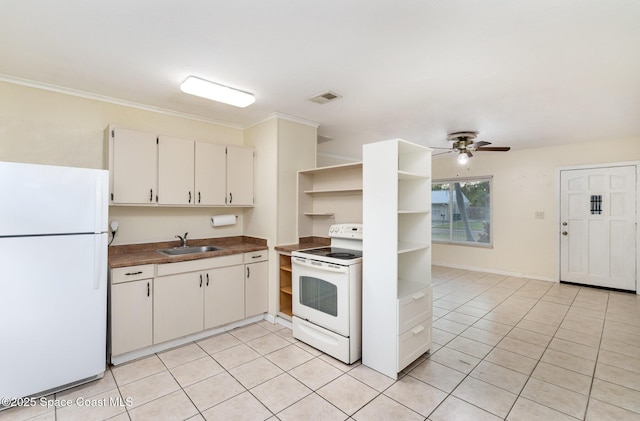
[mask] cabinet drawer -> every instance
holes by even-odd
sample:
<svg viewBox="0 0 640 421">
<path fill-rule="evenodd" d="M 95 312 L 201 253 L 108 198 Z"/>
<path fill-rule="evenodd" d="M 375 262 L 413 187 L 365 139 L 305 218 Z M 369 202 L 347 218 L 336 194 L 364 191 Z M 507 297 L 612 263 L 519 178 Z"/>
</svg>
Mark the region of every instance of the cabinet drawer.
<svg viewBox="0 0 640 421">
<path fill-rule="evenodd" d="M 264 249 L 266 250 L 255 251 L 255 252 L 244 253 L 244 262 L 245 264 L 258 262 L 268 260 L 268 250 Z"/>
<path fill-rule="evenodd" d="M 123 282 L 133 281 L 142 279 L 153 278 L 154 276 L 154 264 L 150 264 L 146 265 L 142 265 L 134 266 L 127 267 L 115 268 L 111 270 L 111 283 L 115 284 Z"/>
<path fill-rule="evenodd" d="M 399 372 L 413 362 L 421 355 L 428 351 L 431 347 L 432 317 L 427 317 L 411 329 L 398 336 L 398 366 L 397 371 Z"/>
<path fill-rule="evenodd" d="M 431 317 L 432 313 L 432 287 L 428 286 L 408 296 L 398 300 L 397 309 L 398 313 L 397 317 L 398 323 L 398 334 L 402 334 L 414 326 L 420 320 L 422 320 L 426 317 Z"/>
</svg>

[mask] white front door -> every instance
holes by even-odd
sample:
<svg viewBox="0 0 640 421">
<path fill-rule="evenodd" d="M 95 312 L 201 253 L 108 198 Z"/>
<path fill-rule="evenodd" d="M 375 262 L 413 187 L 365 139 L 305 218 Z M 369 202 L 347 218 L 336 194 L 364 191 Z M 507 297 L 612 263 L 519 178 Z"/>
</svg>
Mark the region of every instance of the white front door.
<svg viewBox="0 0 640 421">
<path fill-rule="evenodd" d="M 587 169 L 565 170 L 560 171 L 561 193 L 560 230 L 560 281 L 636 291 L 636 285 L 636 166 L 613 166 Z"/>
</svg>

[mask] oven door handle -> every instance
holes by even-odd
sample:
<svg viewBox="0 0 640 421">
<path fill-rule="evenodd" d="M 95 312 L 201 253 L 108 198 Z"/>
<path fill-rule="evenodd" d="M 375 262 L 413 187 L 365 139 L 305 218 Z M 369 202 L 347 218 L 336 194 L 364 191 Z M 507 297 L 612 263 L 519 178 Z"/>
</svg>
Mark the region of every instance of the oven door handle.
<svg viewBox="0 0 640 421">
<path fill-rule="evenodd" d="M 315 269 L 320 271 L 340 273 L 346 273 L 348 269 L 347 267 L 340 267 L 342 266 L 333 267 L 326 264 L 319 265 L 317 264 L 313 264 L 312 261 L 304 260 L 305 259 L 294 258 L 292 262 L 293 264 Z"/>
</svg>

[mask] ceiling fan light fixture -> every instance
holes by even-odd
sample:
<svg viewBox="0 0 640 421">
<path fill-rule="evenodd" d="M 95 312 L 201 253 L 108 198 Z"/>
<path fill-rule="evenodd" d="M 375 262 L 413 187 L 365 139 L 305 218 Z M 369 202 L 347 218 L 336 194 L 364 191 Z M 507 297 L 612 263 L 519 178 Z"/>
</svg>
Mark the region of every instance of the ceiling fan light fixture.
<svg viewBox="0 0 640 421">
<path fill-rule="evenodd" d="M 457 159 L 458 164 L 462 165 L 466 165 L 468 163 L 469 157 L 469 153 L 465 151 L 461 151 L 458 156 Z"/>
<path fill-rule="evenodd" d="M 185 93 L 205 98 L 211 100 L 242 108 L 249 106 L 255 102 L 255 98 L 253 94 L 242 91 L 192 76 L 188 76 L 180 86 L 181 91 Z"/>
</svg>

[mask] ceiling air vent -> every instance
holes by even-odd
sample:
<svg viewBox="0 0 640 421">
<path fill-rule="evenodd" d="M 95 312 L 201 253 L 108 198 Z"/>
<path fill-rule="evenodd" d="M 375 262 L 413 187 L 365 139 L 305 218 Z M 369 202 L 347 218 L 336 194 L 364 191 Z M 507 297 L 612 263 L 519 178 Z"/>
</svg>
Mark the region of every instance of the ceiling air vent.
<svg viewBox="0 0 640 421">
<path fill-rule="evenodd" d="M 342 96 L 336 93 L 331 91 L 328 91 L 321 94 L 315 96 L 309 99 L 311 101 L 320 104 L 325 104 L 325 103 L 333 101 L 342 97 Z"/>
</svg>

